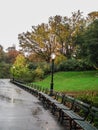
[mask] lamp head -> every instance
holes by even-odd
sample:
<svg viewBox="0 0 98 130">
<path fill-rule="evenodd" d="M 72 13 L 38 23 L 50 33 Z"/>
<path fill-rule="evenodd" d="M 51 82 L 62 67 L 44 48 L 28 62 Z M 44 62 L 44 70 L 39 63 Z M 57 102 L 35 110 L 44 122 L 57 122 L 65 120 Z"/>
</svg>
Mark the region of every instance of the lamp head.
<svg viewBox="0 0 98 130">
<path fill-rule="evenodd" d="M 55 53 L 52 53 L 51 55 L 51 59 L 54 60 L 56 56 Z"/>
<path fill-rule="evenodd" d="M 15 69 L 15 66 L 13 66 L 13 69 Z"/>
</svg>

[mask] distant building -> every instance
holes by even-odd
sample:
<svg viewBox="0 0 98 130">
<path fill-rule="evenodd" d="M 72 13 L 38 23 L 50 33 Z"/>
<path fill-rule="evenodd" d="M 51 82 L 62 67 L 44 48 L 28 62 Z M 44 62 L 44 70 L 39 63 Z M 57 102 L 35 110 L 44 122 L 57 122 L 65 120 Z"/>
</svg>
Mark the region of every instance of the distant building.
<svg viewBox="0 0 98 130">
<path fill-rule="evenodd" d="M 6 50 L 9 52 L 10 51 L 16 50 L 16 47 L 13 45 L 12 47 L 8 47 Z"/>
</svg>

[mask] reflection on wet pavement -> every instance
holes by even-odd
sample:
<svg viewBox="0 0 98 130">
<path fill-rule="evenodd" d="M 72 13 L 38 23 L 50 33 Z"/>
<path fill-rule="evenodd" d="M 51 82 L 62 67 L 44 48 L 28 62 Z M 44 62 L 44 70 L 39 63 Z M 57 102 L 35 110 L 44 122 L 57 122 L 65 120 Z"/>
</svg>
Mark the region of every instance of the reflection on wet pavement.
<svg viewBox="0 0 98 130">
<path fill-rule="evenodd" d="M 41 103 L 37 98 L 23 90 L 14 85 L 10 83 L 8 79 L 0 79 L 0 130 L 64 130 L 64 128 L 59 124 L 58 124 L 57 120 L 50 112 L 50 111 L 44 109 Z"/>
</svg>

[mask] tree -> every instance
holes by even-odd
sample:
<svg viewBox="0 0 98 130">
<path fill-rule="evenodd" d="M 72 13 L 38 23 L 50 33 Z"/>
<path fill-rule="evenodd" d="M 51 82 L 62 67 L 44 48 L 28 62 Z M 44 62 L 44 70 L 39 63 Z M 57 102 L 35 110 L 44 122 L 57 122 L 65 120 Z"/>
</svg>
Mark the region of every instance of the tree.
<svg viewBox="0 0 98 130">
<path fill-rule="evenodd" d="M 15 59 L 20 52 L 16 50 L 11 50 L 6 53 L 7 59 L 6 59 L 8 63 L 12 63 L 13 64 L 15 60 Z"/>
<path fill-rule="evenodd" d="M 4 50 L 3 51 L 3 47 L 4 46 L 0 45 L 0 62 L 4 61 L 6 56 Z"/>
<path fill-rule="evenodd" d="M 8 64 L 2 61 L 1 63 L 0 61 L 0 78 L 10 78 L 10 66 L 11 68 L 10 64 Z"/>
<path fill-rule="evenodd" d="M 90 24 L 87 26 L 86 30 L 82 36 L 81 37 L 82 41 L 81 46 L 82 53 L 83 51 L 82 56 L 90 63 L 88 64 L 92 64 L 97 70 L 98 66 L 98 19 L 96 20 L 95 20 Z"/>
<path fill-rule="evenodd" d="M 18 35 L 19 43 L 22 48 L 23 51 L 27 51 L 27 52 L 35 54 L 39 57 L 43 59 L 48 62 L 50 62 L 50 56 L 52 52 L 55 52 L 58 56 L 60 53 L 62 54 L 68 58 L 71 58 L 72 54 L 75 52 L 76 46 L 76 42 L 77 36 L 83 28 L 85 23 L 85 21 L 83 17 L 82 18 L 82 14 L 79 10 L 78 12 L 74 12 L 70 18 L 66 17 L 67 16 L 63 17 L 58 15 L 49 18 L 48 24 L 43 23 L 40 25 L 36 26 L 32 26 L 32 32 L 28 32 L 28 30 L 25 34 L 24 32 Z"/>
<path fill-rule="evenodd" d="M 87 18 L 87 22 L 90 23 L 97 19 L 98 19 L 98 11 L 94 11 L 89 13 Z"/>
<path fill-rule="evenodd" d="M 55 36 L 53 36 L 53 37 L 50 41 L 49 33 L 50 35 L 49 30 L 48 24 L 44 24 L 44 23 L 42 24 L 37 26 L 33 26 L 32 28 L 32 32 L 31 33 L 29 32 L 23 33 L 18 35 L 19 43 L 20 41 L 20 46 L 21 46 L 23 51 L 27 51 L 28 52 L 37 54 L 37 56 L 41 57 L 43 59 L 48 62 L 50 62 L 50 56 L 52 52 L 56 51 L 57 45 L 55 41 Z"/>
<path fill-rule="evenodd" d="M 86 23 L 85 20 L 82 15 L 82 11 L 81 13 L 79 10 L 76 12 L 72 12 L 72 16 L 69 18 L 65 16 L 65 17 L 58 16 L 52 17 L 50 17 L 49 22 L 51 28 L 51 32 L 54 32 L 56 35 L 57 41 L 61 46 L 61 48 L 60 49 L 62 54 L 64 54 L 69 60 L 72 56 L 74 52 L 75 53 L 77 47 L 77 43 L 76 42 L 77 38 L 81 31 L 83 31 L 84 28 Z"/>
<path fill-rule="evenodd" d="M 25 56 L 21 54 L 19 54 L 16 58 L 16 59 L 12 67 L 11 68 L 11 72 L 15 77 L 16 78 L 19 80 L 24 81 L 26 81 L 31 80 L 32 76 L 31 77 L 31 73 L 28 68 L 28 65 L 27 65 Z M 13 67 L 14 67 L 14 68 L 13 69 Z"/>
<path fill-rule="evenodd" d="M 66 52 L 65 47 L 66 45 L 65 44 L 66 40 L 69 35 L 69 31 L 67 30 L 69 30 L 68 19 L 67 17 L 63 17 L 59 15 L 55 15 L 57 16 L 51 17 L 49 18 L 50 32 L 56 35 L 56 39 L 60 46 L 59 45 L 59 49 L 62 55 L 63 53 L 65 55 Z"/>
</svg>

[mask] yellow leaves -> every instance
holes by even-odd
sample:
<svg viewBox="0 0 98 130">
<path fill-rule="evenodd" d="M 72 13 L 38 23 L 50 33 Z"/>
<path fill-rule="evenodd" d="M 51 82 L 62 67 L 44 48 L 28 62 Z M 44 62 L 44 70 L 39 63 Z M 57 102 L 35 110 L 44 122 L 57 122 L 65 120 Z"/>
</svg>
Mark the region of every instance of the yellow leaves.
<svg viewBox="0 0 98 130">
<path fill-rule="evenodd" d="M 88 14 L 90 17 L 97 17 L 98 19 L 98 11 L 95 11 Z"/>
<path fill-rule="evenodd" d="M 26 60 L 24 55 L 20 54 L 16 57 L 16 61 L 14 62 L 14 66 L 18 67 L 22 67 L 21 68 L 25 66 L 26 64 Z"/>
<path fill-rule="evenodd" d="M 66 61 L 67 59 L 64 55 L 60 54 L 58 54 L 60 55 L 56 57 L 55 62 L 56 65 L 60 64 L 62 61 Z"/>
</svg>

